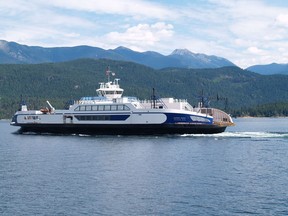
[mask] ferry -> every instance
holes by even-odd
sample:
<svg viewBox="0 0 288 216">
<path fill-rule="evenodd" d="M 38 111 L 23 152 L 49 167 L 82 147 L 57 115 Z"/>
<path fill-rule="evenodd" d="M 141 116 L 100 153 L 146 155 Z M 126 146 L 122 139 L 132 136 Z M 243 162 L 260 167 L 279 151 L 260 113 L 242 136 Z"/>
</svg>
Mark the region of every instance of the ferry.
<svg viewBox="0 0 288 216">
<path fill-rule="evenodd" d="M 100 83 L 100 87 L 96 90 L 98 96 L 90 97 L 83 97 L 79 100 L 75 101 L 66 109 L 55 109 L 48 100 L 47 107 L 37 110 L 29 110 L 25 103 L 21 104 L 20 109 L 14 115 L 10 125 L 20 127 L 19 132 L 23 133 L 27 132 L 44 133 L 71 134 L 104 135 L 153 135 L 176 134 L 211 134 L 224 132 L 227 127 L 234 125 L 233 121 L 230 115 L 219 109 L 203 107 L 201 103 L 196 107 L 191 106 L 185 99 L 163 98 L 157 98 L 153 88 L 153 94 L 150 100 L 140 100 L 135 97 L 126 97 L 122 96 L 124 91 L 119 84 L 119 79 L 110 80 L 110 71 L 108 71 L 108 78 L 107 82 Z"/>
</svg>

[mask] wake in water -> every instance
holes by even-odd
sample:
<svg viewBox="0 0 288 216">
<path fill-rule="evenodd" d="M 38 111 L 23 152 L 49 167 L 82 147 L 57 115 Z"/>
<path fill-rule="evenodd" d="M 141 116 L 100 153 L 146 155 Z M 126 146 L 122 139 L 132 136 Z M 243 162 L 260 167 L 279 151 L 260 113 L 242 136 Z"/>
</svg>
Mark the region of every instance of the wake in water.
<svg viewBox="0 0 288 216">
<path fill-rule="evenodd" d="M 225 138 L 287 138 L 288 140 L 288 133 L 278 132 L 222 132 L 224 133 L 214 134 L 185 134 L 180 136 L 187 137 L 206 137 Z"/>
</svg>

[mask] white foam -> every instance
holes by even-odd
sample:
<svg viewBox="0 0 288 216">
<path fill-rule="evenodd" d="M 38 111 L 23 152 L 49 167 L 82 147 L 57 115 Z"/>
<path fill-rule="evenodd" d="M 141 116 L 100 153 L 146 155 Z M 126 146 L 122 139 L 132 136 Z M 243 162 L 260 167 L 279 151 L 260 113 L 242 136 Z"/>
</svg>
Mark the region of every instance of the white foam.
<svg viewBox="0 0 288 216">
<path fill-rule="evenodd" d="M 288 138 L 288 133 L 267 132 L 266 132 L 222 132 L 224 133 L 214 134 L 185 134 L 180 136 L 187 137 L 203 137 L 226 138 Z"/>
</svg>

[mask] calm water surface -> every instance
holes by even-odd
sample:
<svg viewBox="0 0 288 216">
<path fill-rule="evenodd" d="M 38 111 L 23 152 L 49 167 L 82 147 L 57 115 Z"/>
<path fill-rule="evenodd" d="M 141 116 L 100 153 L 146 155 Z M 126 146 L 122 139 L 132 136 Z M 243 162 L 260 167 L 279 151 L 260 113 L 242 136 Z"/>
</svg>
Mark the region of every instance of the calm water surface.
<svg viewBox="0 0 288 216">
<path fill-rule="evenodd" d="M 23 135 L 13 133 L 18 130 L 5 121 L 0 121 L 0 215 L 288 215 L 288 118 L 240 118 L 235 120 L 237 126 L 228 129 L 225 133 L 214 135 L 152 136 L 98 136 L 70 135 L 63 136 L 27 134 Z"/>
</svg>

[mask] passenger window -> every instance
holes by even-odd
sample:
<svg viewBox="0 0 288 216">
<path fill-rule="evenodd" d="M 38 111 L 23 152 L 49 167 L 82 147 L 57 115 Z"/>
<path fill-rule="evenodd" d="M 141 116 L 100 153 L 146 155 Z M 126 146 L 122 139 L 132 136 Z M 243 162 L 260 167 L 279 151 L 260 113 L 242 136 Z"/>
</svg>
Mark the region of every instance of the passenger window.
<svg viewBox="0 0 288 216">
<path fill-rule="evenodd" d="M 123 105 L 118 105 L 117 108 L 117 110 L 123 110 Z"/>
<path fill-rule="evenodd" d="M 105 111 L 110 111 L 111 107 L 110 109 L 110 105 L 105 105 Z"/>
</svg>

